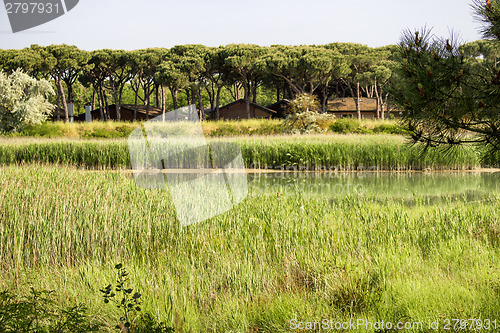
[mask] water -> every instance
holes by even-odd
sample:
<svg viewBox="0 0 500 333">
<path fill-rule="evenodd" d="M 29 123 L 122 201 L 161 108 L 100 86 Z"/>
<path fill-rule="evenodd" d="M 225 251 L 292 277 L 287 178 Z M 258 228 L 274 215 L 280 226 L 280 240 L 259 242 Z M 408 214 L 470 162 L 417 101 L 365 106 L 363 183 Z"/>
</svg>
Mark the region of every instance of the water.
<svg viewBox="0 0 500 333">
<path fill-rule="evenodd" d="M 388 198 L 405 200 L 410 203 L 417 198 L 425 203 L 431 204 L 442 201 L 452 201 L 459 200 L 464 201 L 493 200 L 500 196 L 500 173 L 486 172 L 473 172 L 393 173 L 389 172 L 369 173 L 298 173 L 257 173 L 248 175 L 249 186 L 252 191 L 264 191 L 268 193 L 300 195 L 311 197 L 316 196 L 338 198 L 348 196 L 370 198 L 383 200 Z"/>
</svg>

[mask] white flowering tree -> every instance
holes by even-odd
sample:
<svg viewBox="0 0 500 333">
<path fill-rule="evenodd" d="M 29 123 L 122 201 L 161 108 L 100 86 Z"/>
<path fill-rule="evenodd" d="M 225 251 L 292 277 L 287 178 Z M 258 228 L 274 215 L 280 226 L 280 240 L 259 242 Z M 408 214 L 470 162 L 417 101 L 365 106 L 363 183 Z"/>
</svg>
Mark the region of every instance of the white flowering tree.
<svg viewBox="0 0 500 333">
<path fill-rule="evenodd" d="M 285 112 L 288 114 L 283 124 L 288 131 L 294 133 L 311 133 L 324 131 L 329 124 L 334 120 L 335 116 L 325 113 L 319 113 L 321 107 L 316 97 L 310 94 L 305 93 L 299 95 L 287 105 Z"/>
<path fill-rule="evenodd" d="M 53 89 L 49 81 L 43 79 L 39 80 L 31 77 L 20 70 L 17 70 L 10 75 L 0 72 L 0 132 L 11 132 L 17 130 L 24 125 L 32 125 L 42 123 L 53 110 L 54 106 L 48 102 L 48 97 L 54 93 Z"/>
</svg>

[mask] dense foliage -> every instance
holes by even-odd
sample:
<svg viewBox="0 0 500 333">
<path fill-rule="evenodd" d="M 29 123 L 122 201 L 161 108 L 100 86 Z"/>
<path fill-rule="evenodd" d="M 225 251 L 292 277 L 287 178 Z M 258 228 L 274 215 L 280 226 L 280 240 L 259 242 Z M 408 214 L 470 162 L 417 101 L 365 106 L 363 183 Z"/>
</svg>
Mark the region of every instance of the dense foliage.
<svg viewBox="0 0 500 333">
<path fill-rule="evenodd" d="M 328 45 L 310 46 L 280 46 L 263 47 L 258 45 L 236 44 L 218 47 L 208 47 L 201 45 L 180 45 L 170 48 L 153 48 L 131 51 L 105 49 L 88 52 L 69 45 L 32 46 L 21 50 L 0 50 L 0 69 L 10 73 L 20 68 L 34 77 L 52 79 L 58 93 L 56 117 L 68 121 L 67 103 L 74 103 L 78 111 L 82 112 L 83 104 L 92 104 L 93 108 L 102 108 L 101 119 L 120 119 L 119 106 L 126 100 L 128 104 L 153 105 L 163 109 L 173 109 L 190 104 L 196 104 L 199 110 L 211 109 L 213 119 L 218 119 L 218 109 L 222 102 L 228 102 L 243 98 L 248 108 L 251 101 L 267 105 L 282 99 L 292 99 L 303 93 L 313 94 L 318 98 L 322 112 L 326 110 L 328 99 L 333 96 L 354 98 L 360 119 L 360 97 L 376 97 L 379 118 L 384 117 L 388 104 L 386 87 L 392 76 L 394 47 L 370 48 L 364 45 L 349 43 L 333 43 Z M 115 110 L 107 112 L 110 104 L 116 104 Z"/>
<path fill-rule="evenodd" d="M 17 130 L 22 125 L 34 125 L 42 123 L 53 109 L 53 105 L 48 102 L 49 95 L 53 94 L 53 90 L 49 82 L 43 79 L 39 80 L 35 79 L 17 69 L 13 74 L 7 75 L 0 71 L 0 132 L 8 132 Z"/>
<path fill-rule="evenodd" d="M 451 148 L 467 143 L 474 143 L 487 146 L 490 150 L 490 155 L 495 155 L 497 160 L 500 159 L 500 71 L 498 59 L 500 55 L 499 41 L 500 37 L 500 1 L 475 1 L 473 6 L 477 16 L 484 23 L 483 36 L 491 39 L 460 45 L 455 38 L 443 39 L 435 37 L 427 30 L 414 32 L 408 31 L 403 35 L 399 50 L 400 62 L 397 79 L 393 85 L 392 93 L 396 101 L 404 110 L 403 119 L 413 134 L 413 141 L 424 143 L 427 147 L 436 146 Z"/>
</svg>

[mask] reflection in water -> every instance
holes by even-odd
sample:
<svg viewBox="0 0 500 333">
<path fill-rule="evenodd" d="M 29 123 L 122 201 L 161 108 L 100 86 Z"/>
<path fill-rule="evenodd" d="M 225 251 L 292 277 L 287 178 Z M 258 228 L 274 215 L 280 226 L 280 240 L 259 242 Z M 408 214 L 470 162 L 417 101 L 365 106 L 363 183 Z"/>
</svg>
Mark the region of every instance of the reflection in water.
<svg viewBox="0 0 500 333">
<path fill-rule="evenodd" d="M 500 173 L 475 173 L 453 172 L 427 173 L 297 173 L 248 174 L 250 188 L 254 191 L 264 191 L 268 193 L 274 193 L 338 198 L 347 196 L 369 198 L 376 201 L 383 200 L 400 200 L 405 203 L 411 205 L 417 200 L 421 203 L 428 204 L 433 204 L 445 201 L 458 201 L 494 200 L 500 195 Z"/>
</svg>

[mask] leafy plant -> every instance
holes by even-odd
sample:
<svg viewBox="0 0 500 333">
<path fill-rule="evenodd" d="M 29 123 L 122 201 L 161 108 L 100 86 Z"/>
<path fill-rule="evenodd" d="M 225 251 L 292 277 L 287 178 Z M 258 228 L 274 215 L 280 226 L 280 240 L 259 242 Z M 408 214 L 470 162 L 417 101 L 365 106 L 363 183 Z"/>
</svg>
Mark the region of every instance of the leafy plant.
<svg viewBox="0 0 500 333">
<path fill-rule="evenodd" d="M 103 294 L 104 302 L 107 303 L 114 302 L 121 311 L 120 323 L 115 327 L 123 332 L 144 333 L 148 332 L 165 333 L 174 332 L 174 329 L 161 322 L 159 323 L 149 314 L 137 315 L 141 310 L 141 301 L 140 299 L 142 295 L 138 292 L 134 292 L 134 290 L 128 286 L 129 278 L 129 274 L 125 269 L 121 263 L 114 266 L 117 271 L 117 278 L 115 287 L 111 284 L 100 290 Z"/>
<path fill-rule="evenodd" d="M 70 333 L 77 333 L 98 332 L 103 325 L 91 321 L 87 314 L 87 308 L 81 304 L 66 308 L 61 308 L 56 305 L 52 297 L 54 291 L 38 291 L 32 288 L 29 294 L 18 297 L 6 291 L 0 292 L 0 332 L 6 333 L 39 332 Z"/>
<path fill-rule="evenodd" d="M 117 273 L 117 279 L 115 288 L 110 284 L 103 289 L 99 290 L 103 293 L 104 301 L 106 303 L 115 302 L 117 306 L 121 311 L 120 324 L 116 327 L 128 332 L 131 326 L 131 317 L 137 312 L 141 311 L 140 304 L 141 293 L 136 292 L 132 294 L 134 288 L 127 288 L 127 282 L 129 281 L 128 272 L 123 267 L 121 263 L 115 266 Z M 120 295 L 118 300 L 116 299 L 117 295 L 114 291 L 115 291 Z"/>
<path fill-rule="evenodd" d="M 373 133 L 396 134 L 405 135 L 409 134 L 409 130 L 406 128 L 396 124 L 382 124 L 373 128 Z"/>
<path fill-rule="evenodd" d="M 319 133 L 324 132 L 327 127 L 327 124 L 333 120 L 334 116 L 327 114 L 320 113 L 309 111 L 305 112 L 295 113 L 288 115 L 283 124 L 285 132 L 292 133 Z"/>
<path fill-rule="evenodd" d="M 346 134 L 359 132 L 361 128 L 360 122 L 356 119 L 344 118 L 345 119 L 340 119 L 335 121 L 329 128 L 333 132 Z"/>
<path fill-rule="evenodd" d="M 305 93 L 298 96 L 287 105 L 285 112 L 288 114 L 293 114 L 307 112 L 317 112 L 320 110 L 320 106 L 316 96 L 309 94 Z"/>
<path fill-rule="evenodd" d="M 53 109 L 53 105 L 48 102 L 48 97 L 54 93 L 50 83 L 46 79 L 38 80 L 29 76 L 20 70 L 17 70 L 9 76 L 0 71 L 0 131 L 5 132 L 17 131 L 21 126 L 26 125 L 41 124 Z"/>
</svg>

